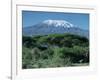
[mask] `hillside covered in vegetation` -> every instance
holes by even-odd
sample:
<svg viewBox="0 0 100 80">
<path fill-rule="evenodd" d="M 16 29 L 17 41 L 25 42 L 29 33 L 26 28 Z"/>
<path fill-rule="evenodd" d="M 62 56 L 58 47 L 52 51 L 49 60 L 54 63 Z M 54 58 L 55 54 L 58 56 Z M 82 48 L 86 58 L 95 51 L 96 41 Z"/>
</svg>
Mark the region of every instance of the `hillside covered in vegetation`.
<svg viewBox="0 0 100 80">
<path fill-rule="evenodd" d="M 74 35 L 65 33 L 63 34 L 53 34 L 45 35 L 29 36 L 22 36 L 22 63 L 22 67 L 23 69 L 36 68 L 42 68 L 59 67 L 76 66 L 80 66 L 89 65 L 89 40 L 87 38 L 76 35 Z"/>
</svg>

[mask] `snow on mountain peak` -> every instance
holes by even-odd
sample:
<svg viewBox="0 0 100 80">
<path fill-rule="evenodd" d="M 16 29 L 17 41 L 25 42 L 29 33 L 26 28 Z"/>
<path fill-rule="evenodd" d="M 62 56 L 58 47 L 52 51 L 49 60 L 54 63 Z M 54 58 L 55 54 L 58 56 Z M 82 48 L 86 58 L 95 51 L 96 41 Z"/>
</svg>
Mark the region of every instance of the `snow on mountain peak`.
<svg viewBox="0 0 100 80">
<path fill-rule="evenodd" d="M 69 28 L 74 26 L 74 25 L 64 20 L 46 20 L 44 21 L 43 22 L 43 23 L 48 25 L 52 25 L 56 27 L 62 27 L 67 28 L 65 27 Z"/>
</svg>

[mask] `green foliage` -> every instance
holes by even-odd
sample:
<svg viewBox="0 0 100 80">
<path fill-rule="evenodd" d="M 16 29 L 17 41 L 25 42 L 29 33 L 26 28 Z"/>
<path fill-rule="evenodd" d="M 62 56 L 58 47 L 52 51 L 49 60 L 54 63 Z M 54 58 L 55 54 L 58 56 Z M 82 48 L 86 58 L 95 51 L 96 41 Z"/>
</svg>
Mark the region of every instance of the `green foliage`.
<svg viewBox="0 0 100 80">
<path fill-rule="evenodd" d="M 28 68 L 41 68 L 56 67 L 73 66 L 73 64 L 78 64 L 89 63 L 89 42 L 87 38 L 76 35 L 68 34 L 49 34 L 51 35 L 35 36 L 31 37 L 27 36 L 23 36 L 23 41 L 22 58 L 22 64 L 23 68 L 27 69 Z"/>
<path fill-rule="evenodd" d="M 29 48 L 27 48 L 23 46 L 22 55 L 22 66 L 23 68 L 27 68 L 30 63 L 31 59 L 32 61 L 32 56 L 30 51 Z"/>
<path fill-rule="evenodd" d="M 35 45 L 36 41 L 36 40 L 30 37 L 27 37 L 23 36 L 22 39 L 23 46 L 25 46 L 29 48 L 31 48 L 35 46 L 37 45 Z"/>
</svg>

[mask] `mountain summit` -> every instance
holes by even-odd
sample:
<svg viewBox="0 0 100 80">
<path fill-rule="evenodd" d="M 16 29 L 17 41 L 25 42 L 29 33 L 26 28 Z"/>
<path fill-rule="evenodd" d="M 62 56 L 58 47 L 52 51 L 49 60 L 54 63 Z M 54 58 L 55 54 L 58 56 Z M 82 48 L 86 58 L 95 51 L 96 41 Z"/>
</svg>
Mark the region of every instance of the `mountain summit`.
<svg viewBox="0 0 100 80">
<path fill-rule="evenodd" d="M 51 25 L 57 27 L 62 27 L 67 28 L 65 27 L 69 28 L 74 26 L 74 25 L 64 20 L 47 20 L 43 21 L 43 24 Z"/>
<path fill-rule="evenodd" d="M 67 21 L 63 20 L 46 20 L 44 21 L 43 21 L 39 23 L 32 26 L 27 27 L 23 27 L 23 35 L 29 36 L 36 35 L 45 35 L 59 33 L 67 33 L 74 34 L 86 37 L 88 38 L 89 37 L 89 33 L 88 30 L 85 30 L 75 26 L 75 25 Z"/>
</svg>

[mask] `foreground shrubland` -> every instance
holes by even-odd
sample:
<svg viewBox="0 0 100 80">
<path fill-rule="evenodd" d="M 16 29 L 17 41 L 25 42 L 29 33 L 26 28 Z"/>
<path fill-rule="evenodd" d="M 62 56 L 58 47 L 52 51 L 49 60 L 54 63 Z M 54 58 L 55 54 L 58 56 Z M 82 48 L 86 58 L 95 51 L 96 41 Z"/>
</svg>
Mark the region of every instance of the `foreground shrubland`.
<svg viewBox="0 0 100 80">
<path fill-rule="evenodd" d="M 75 66 L 83 66 L 84 64 L 87 65 L 89 64 L 89 40 L 87 38 L 76 35 L 68 34 L 51 34 L 49 35 L 44 35 L 40 36 L 42 35 L 34 36 L 23 36 L 22 53 L 22 65 L 23 69 L 32 68 L 41 68 L 58 67 Z"/>
</svg>

